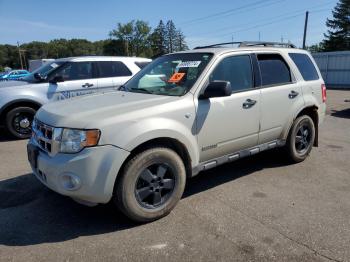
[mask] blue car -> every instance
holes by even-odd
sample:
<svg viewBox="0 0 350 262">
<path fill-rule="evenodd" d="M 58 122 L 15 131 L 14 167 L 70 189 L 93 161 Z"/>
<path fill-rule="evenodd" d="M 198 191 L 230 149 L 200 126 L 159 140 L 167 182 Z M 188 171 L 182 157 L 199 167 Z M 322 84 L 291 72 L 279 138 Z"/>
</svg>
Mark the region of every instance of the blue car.
<svg viewBox="0 0 350 262">
<path fill-rule="evenodd" d="M 0 75 L 0 81 L 9 80 L 17 80 L 22 78 L 30 74 L 27 70 L 14 70 L 1 74 Z"/>
</svg>

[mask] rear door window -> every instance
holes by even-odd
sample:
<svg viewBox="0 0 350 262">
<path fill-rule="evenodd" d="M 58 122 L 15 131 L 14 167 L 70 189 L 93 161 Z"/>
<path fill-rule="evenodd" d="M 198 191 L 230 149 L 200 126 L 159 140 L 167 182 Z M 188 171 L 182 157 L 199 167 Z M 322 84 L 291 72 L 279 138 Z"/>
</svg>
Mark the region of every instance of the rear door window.
<svg viewBox="0 0 350 262">
<path fill-rule="evenodd" d="M 291 73 L 289 67 L 280 54 L 258 54 L 257 57 L 260 69 L 262 81 L 262 86 L 269 86 L 287 84 L 292 82 Z"/>
<path fill-rule="evenodd" d="M 308 55 L 300 53 L 289 53 L 289 55 L 297 67 L 301 74 L 304 80 L 307 81 L 318 80 L 319 78 L 319 76 L 315 67 Z"/>
<path fill-rule="evenodd" d="M 117 77 L 121 77 L 130 76 L 133 74 L 132 73 L 125 64 L 119 61 L 99 61 L 101 62 L 97 62 L 99 71 L 99 76 L 100 78 Z"/>
</svg>

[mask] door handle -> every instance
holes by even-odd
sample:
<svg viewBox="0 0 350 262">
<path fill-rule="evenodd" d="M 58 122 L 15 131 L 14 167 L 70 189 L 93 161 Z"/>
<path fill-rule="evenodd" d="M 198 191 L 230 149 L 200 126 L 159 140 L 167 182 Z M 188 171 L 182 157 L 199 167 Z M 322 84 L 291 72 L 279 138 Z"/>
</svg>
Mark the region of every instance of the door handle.
<svg viewBox="0 0 350 262">
<path fill-rule="evenodd" d="M 254 106 L 257 102 L 256 100 L 248 99 L 243 103 L 243 108 L 246 109 L 248 109 Z"/>
<path fill-rule="evenodd" d="M 93 85 L 94 84 L 86 83 L 81 86 L 83 87 L 92 87 Z"/>
<path fill-rule="evenodd" d="M 299 93 L 293 90 L 289 93 L 288 97 L 291 99 L 292 99 L 298 96 L 299 94 Z"/>
</svg>

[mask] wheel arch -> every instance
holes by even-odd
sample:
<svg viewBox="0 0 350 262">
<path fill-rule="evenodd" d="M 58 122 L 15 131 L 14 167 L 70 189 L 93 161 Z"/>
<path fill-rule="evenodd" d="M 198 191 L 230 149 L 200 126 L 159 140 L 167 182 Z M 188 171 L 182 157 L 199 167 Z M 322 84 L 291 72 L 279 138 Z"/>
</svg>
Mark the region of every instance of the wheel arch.
<svg viewBox="0 0 350 262">
<path fill-rule="evenodd" d="M 185 145 L 178 140 L 170 137 L 161 137 L 157 138 L 151 139 L 142 143 L 131 150 L 129 155 L 124 161 L 118 172 L 114 183 L 113 194 L 115 194 L 118 183 L 126 164 L 137 154 L 149 149 L 157 147 L 163 147 L 171 149 L 175 151 L 180 157 L 183 161 L 185 166 L 186 171 L 186 175 L 188 178 L 192 176 L 192 169 L 191 164 L 192 162 L 191 157 Z"/>
<path fill-rule="evenodd" d="M 17 107 L 25 106 L 30 107 L 36 110 L 38 110 L 42 105 L 42 104 L 36 101 L 28 99 L 18 99 L 7 103 L 0 109 L 0 119 L 1 123 L 3 123 L 5 119 L 6 114 L 11 110 Z"/>
<path fill-rule="evenodd" d="M 308 115 L 313 121 L 315 128 L 315 135 L 314 146 L 317 147 L 318 147 L 318 129 L 319 119 L 318 112 L 318 108 L 316 105 L 313 105 L 306 107 L 299 111 L 294 120 L 299 117 L 303 115 Z"/>
</svg>

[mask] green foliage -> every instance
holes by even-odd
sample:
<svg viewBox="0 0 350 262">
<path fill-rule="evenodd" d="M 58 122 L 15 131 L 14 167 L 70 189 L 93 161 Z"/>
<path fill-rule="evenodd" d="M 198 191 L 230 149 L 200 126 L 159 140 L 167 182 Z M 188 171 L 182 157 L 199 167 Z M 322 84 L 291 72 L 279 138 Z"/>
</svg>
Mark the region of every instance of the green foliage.
<svg viewBox="0 0 350 262">
<path fill-rule="evenodd" d="M 318 43 L 320 44 L 315 44 L 307 47 L 307 50 L 312 53 L 322 52 L 324 49 L 323 45 L 321 44 L 323 43 Z"/>
<path fill-rule="evenodd" d="M 327 19 L 326 25 L 329 29 L 327 34 L 325 34 L 325 39 L 322 43 L 324 51 L 339 51 L 350 50 L 350 0 L 340 0 L 332 12 L 333 16 L 333 19 Z"/>
<path fill-rule="evenodd" d="M 20 49 L 24 51 L 26 62 L 25 64 L 28 65 L 28 60 L 48 58 L 56 58 L 91 55 L 131 56 L 151 57 L 173 52 L 180 51 L 188 49 L 184 36 L 181 30 L 176 29 L 175 24 L 170 20 L 165 25 L 162 19 L 153 31 L 147 22 L 140 20 L 133 20 L 124 24 L 118 23 L 116 28 L 109 33 L 110 39 L 93 42 L 83 39 L 55 39 L 48 42 L 43 42 L 35 41 L 21 45 Z M 18 47 L 13 45 L 0 45 L 0 71 L 5 67 L 20 68 L 20 61 L 18 51 Z"/>
<path fill-rule="evenodd" d="M 180 51 L 188 49 L 185 40 L 185 38 L 181 30 L 177 30 L 174 23 L 170 19 L 165 26 L 162 20 L 161 20 L 156 28 L 152 31 L 151 27 L 146 22 L 139 20 L 133 21 L 124 24 L 118 23 L 116 28 L 110 32 L 110 37 L 123 42 L 126 50 L 126 55 L 141 56 L 149 57 L 172 52 Z"/>
</svg>

